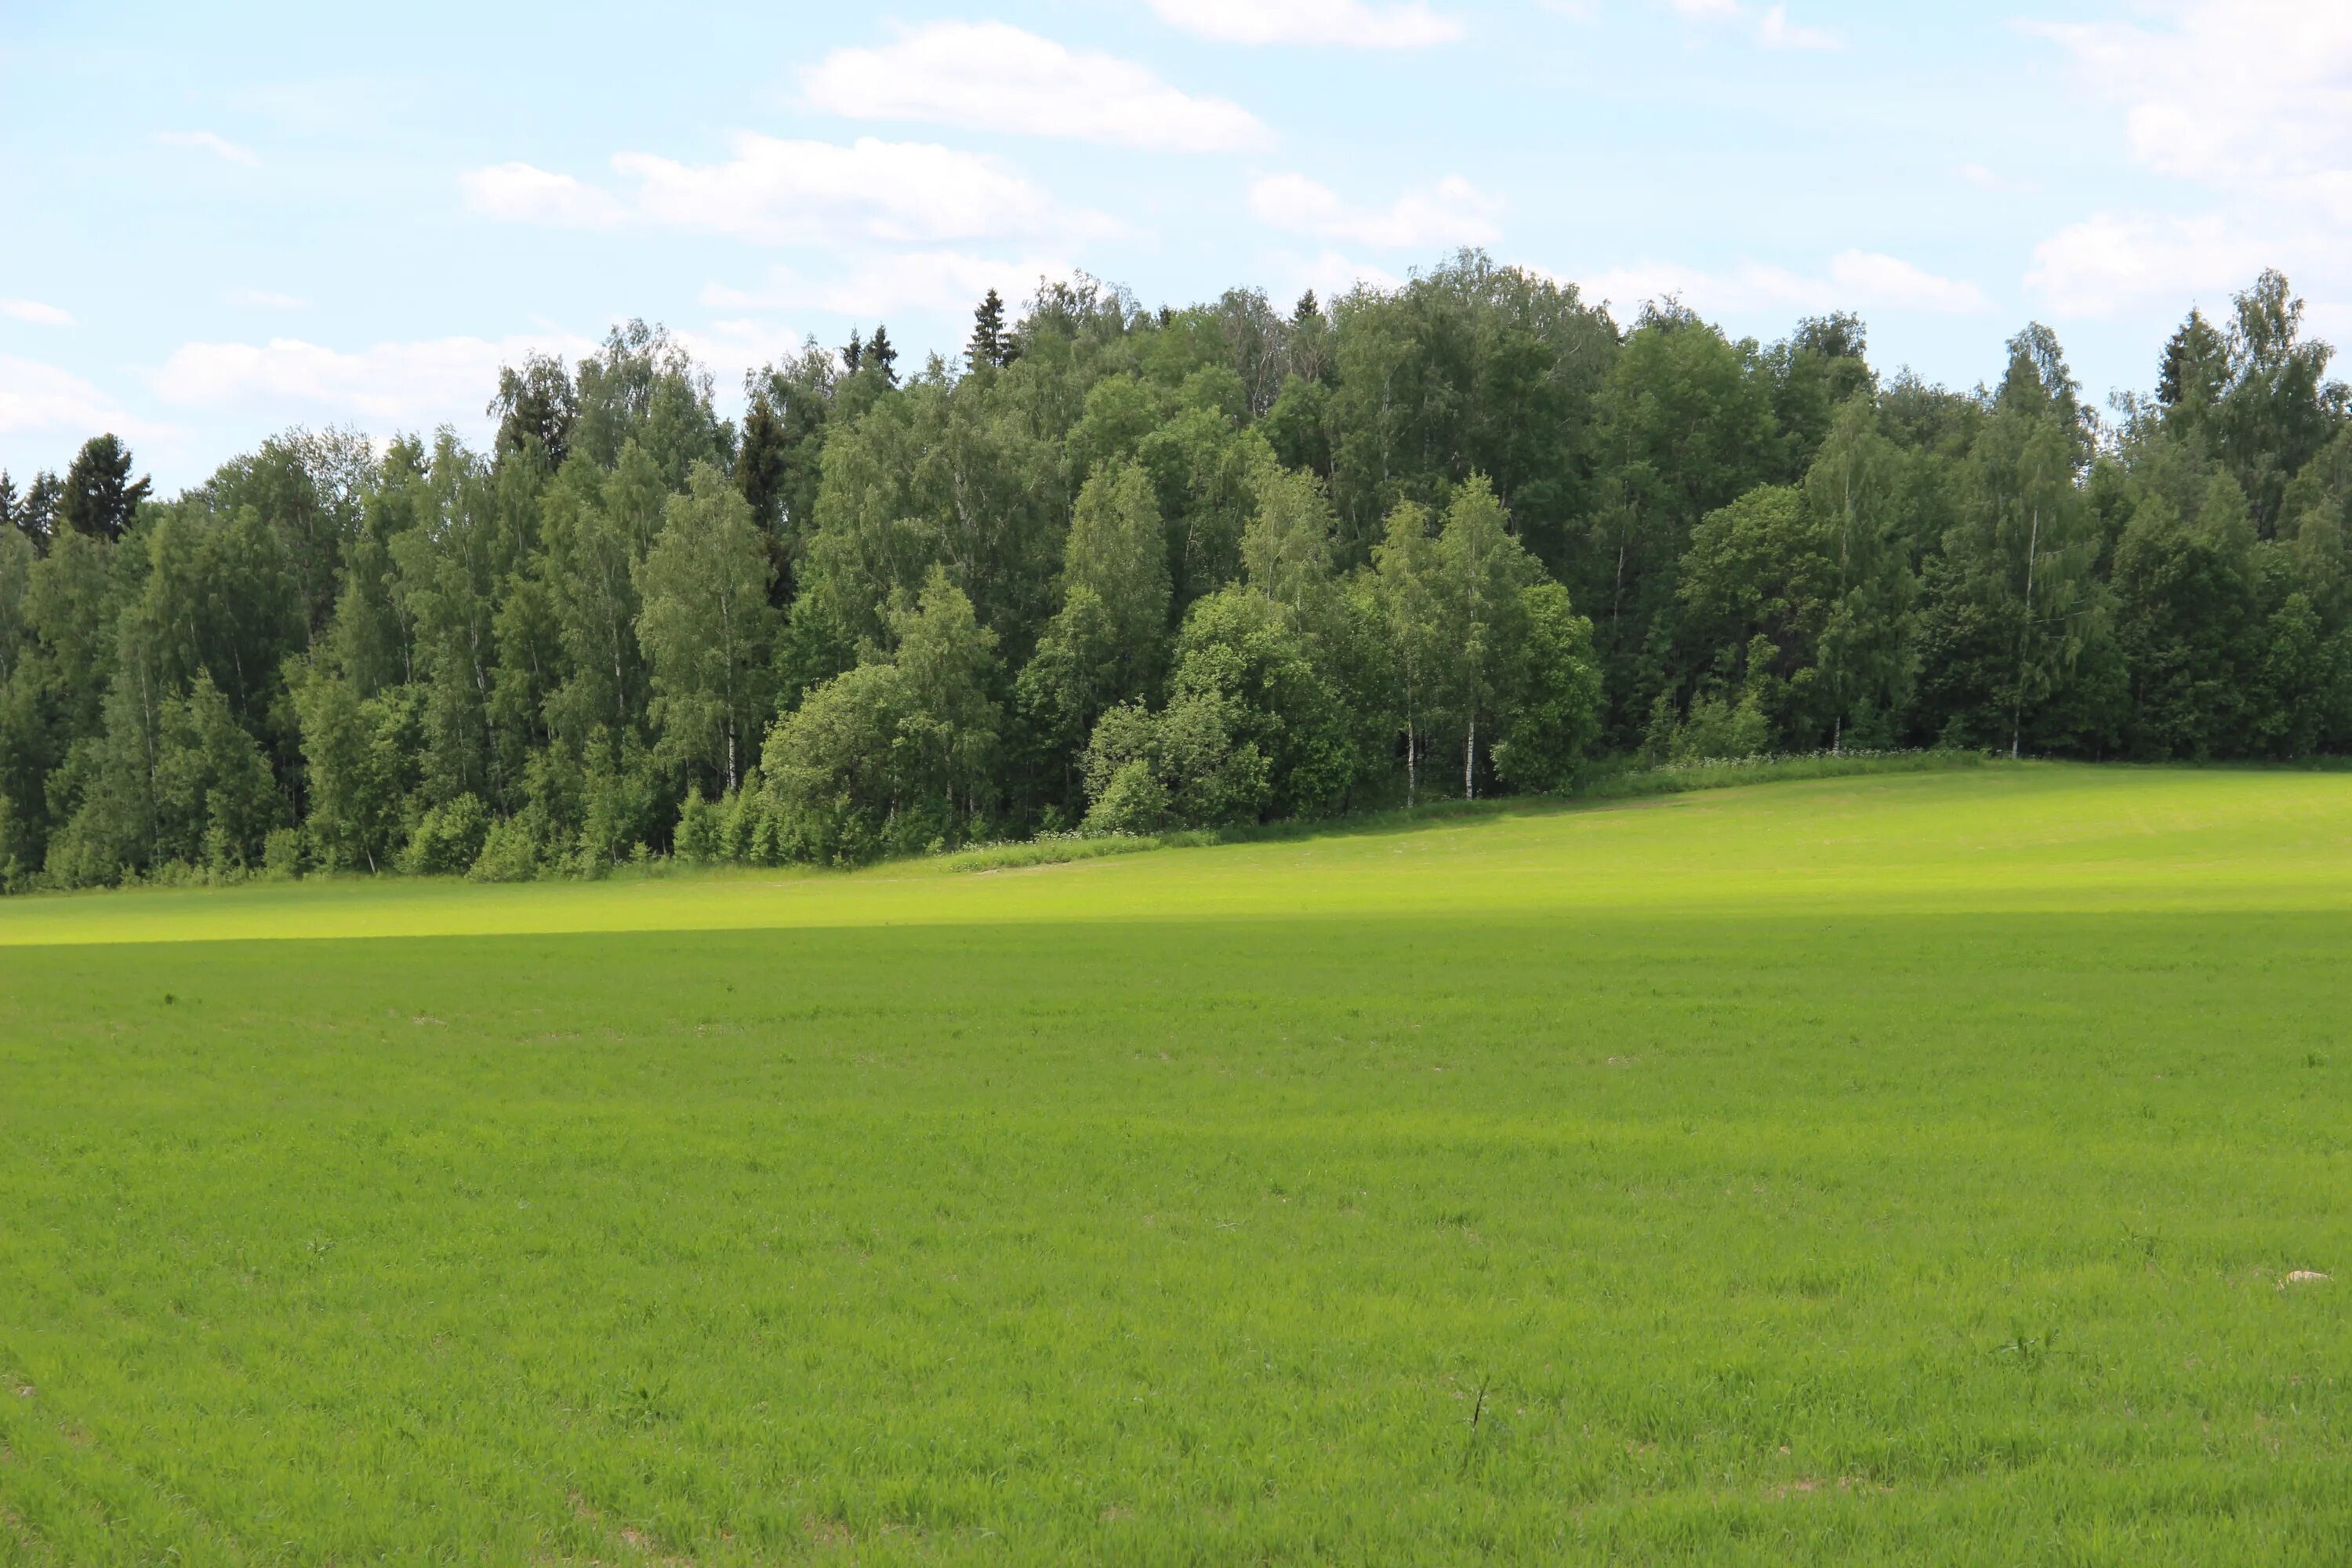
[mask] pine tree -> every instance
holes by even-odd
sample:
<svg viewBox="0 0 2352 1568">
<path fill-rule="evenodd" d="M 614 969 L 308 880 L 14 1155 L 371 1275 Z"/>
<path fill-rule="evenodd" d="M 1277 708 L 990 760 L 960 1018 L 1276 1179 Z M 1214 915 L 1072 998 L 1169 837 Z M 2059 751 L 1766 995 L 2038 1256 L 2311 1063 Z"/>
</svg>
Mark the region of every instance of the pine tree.
<svg viewBox="0 0 2352 1568">
<path fill-rule="evenodd" d="M 854 328 L 849 340 L 841 352 L 845 371 L 852 375 L 856 374 L 862 367 L 866 347 L 861 341 L 858 331 Z"/>
</svg>

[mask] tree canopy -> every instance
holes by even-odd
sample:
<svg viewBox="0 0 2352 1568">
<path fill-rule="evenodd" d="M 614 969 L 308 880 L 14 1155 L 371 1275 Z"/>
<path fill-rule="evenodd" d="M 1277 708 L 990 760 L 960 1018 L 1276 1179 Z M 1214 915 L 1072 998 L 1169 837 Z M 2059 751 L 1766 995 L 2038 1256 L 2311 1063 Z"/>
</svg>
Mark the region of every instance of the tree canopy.
<svg viewBox="0 0 2352 1568">
<path fill-rule="evenodd" d="M 635 857 L 839 862 L 1043 830 L 1143 831 L 1320 816 L 1438 795 L 1564 790 L 1604 761 L 1942 744 L 2095 759 L 2293 758 L 2352 750 L 2352 416 L 2285 278 L 2266 271 L 2217 317 L 2191 311 L 2151 369 L 2154 390 L 2101 418 L 2084 400 L 2054 333 L 2028 324 L 1986 384 L 1957 391 L 1873 367 L 1859 318 L 1817 316 L 1771 343 L 1735 338 L 1669 300 L 1621 322 L 1570 286 L 1466 252 L 1405 282 L 1277 308 L 1255 289 L 1155 311 L 1092 278 L 1045 282 L 1019 311 L 992 290 L 960 348 L 906 375 L 884 326 L 750 374 L 733 416 L 707 373 L 664 331 L 630 321 L 576 363 L 530 357 L 489 389 L 490 440 L 290 430 L 174 497 L 158 496 L 116 435 L 93 435 L 64 474 L 0 475 L 0 887 L 315 871 L 592 875 Z"/>
</svg>

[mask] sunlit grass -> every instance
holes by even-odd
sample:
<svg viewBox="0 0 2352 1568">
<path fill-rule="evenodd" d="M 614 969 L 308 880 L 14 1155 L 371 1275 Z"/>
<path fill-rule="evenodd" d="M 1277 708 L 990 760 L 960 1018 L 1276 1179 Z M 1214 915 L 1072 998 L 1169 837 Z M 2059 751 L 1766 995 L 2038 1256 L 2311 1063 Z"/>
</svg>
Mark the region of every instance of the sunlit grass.
<svg viewBox="0 0 2352 1568">
<path fill-rule="evenodd" d="M 2352 1556 L 2347 980 L 2352 919 L 2352 777 L 2030 767 L 1789 784 L 978 874 L 929 862 L 845 877 L 742 874 L 583 885 L 310 884 L 0 903 L 0 1563 L 740 1562 L 2342 1562 Z"/>
</svg>

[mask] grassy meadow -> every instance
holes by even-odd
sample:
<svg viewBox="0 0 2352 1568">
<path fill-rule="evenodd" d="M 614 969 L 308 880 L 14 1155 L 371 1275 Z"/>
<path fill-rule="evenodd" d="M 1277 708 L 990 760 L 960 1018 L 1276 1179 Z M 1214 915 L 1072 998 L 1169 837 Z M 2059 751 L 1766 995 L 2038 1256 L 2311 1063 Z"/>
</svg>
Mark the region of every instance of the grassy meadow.
<svg viewBox="0 0 2352 1568">
<path fill-rule="evenodd" d="M 1578 808 L 1516 806 L 1404 827 L 977 872 L 947 859 L 841 876 L 762 872 L 516 887 L 349 881 L 0 901 L 0 1564 L 1000 1563 L 2313 1563 L 2352 1562 L 2352 774 L 2021 766 L 1761 785 Z"/>
</svg>

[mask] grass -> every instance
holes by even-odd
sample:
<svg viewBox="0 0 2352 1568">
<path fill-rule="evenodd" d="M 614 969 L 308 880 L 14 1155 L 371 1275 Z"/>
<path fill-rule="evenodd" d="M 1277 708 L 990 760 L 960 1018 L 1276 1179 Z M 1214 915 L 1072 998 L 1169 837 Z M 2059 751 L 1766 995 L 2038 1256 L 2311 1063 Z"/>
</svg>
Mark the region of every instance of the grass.
<svg viewBox="0 0 2352 1568">
<path fill-rule="evenodd" d="M 581 885 L 310 884 L 0 902 L 0 1563 L 976 1562 L 2330 1563 L 2352 1557 L 2346 951 L 2352 946 L 2352 777 L 2318 774 L 2005 766 L 1804 782 L 971 875 L 929 862 L 845 877 L 762 873 Z"/>
</svg>

